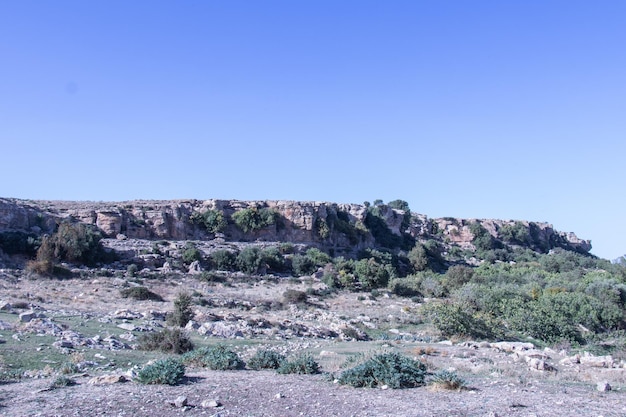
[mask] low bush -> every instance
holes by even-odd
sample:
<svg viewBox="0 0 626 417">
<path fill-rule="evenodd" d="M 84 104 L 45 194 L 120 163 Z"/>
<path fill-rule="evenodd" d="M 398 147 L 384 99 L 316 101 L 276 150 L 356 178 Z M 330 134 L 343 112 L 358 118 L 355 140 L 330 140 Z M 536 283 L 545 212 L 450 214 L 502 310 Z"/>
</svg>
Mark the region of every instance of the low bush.
<svg viewBox="0 0 626 417">
<path fill-rule="evenodd" d="M 147 288 L 142 286 L 135 287 L 125 288 L 120 290 L 121 296 L 125 298 L 131 298 L 137 300 L 142 300 L 163 301 L 163 298 L 159 295 L 151 291 Z"/>
<path fill-rule="evenodd" d="M 77 364 L 76 364 L 72 362 L 65 362 L 60 366 L 59 371 L 60 374 L 65 375 L 74 374 L 79 372 L 80 370 Z"/>
<path fill-rule="evenodd" d="M 302 291 L 291 289 L 287 289 L 283 294 L 283 298 L 285 303 L 294 304 L 299 304 L 306 303 L 307 299 L 307 293 Z"/>
<path fill-rule="evenodd" d="M 289 361 L 284 362 L 277 368 L 277 372 L 281 374 L 316 374 L 320 372 L 320 368 L 319 365 L 313 358 L 310 354 L 302 354 Z"/>
<path fill-rule="evenodd" d="M 195 261 L 202 261 L 202 253 L 198 250 L 196 246 L 188 241 L 183 250 L 182 255 L 182 260 L 187 266 Z"/>
<path fill-rule="evenodd" d="M 356 366 L 343 372 L 339 378 L 339 384 L 348 385 L 355 387 L 378 387 L 386 385 L 390 388 L 396 389 L 401 388 L 411 388 L 424 384 L 426 373 L 426 368 L 424 364 L 420 362 L 399 354 L 391 352 L 379 354 Z"/>
<path fill-rule="evenodd" d="M 55 378 L 50 387 L 52 389 L 67 387 L 71 386 L 76 385 L 76 381 L 73 379 L 64 375 L 62 375 Z"/>
<path fill-rule="evenodd" d="M 395 278 L 391 280 L 388 284 L 388 289 L 396 295 L 404 297 L 412 297 L 421 296 L 420 287 L 421 281 L 414 276 L 409 276 L 402 278 Z"/>
<path fill-rule="evenodd" d="M 270 369 L 278 369 L 286 360 L 285 356 L 281 354 L 274 351 L 268 350 L 258 350 L 255 354 L 247 363 L 248 367 L 253 370 Z"/>
<path fill-rule="evenodd" d="M 214 269 L 224 271 L 231 271 L 235 269 L 236 265 L 237 254 L 231 251 L 227 250 L 218 250 L 210 254 L 210 260 L 212 265 Z"/>
<path fill-rule="evenodd" d="M 237 353 L 221 345 L 215 345 L 217 346 L 206 347 L 187 353 L 182 356 L 183 363 L 192 366 L 208 368 L 212 370 L 237 370 L 245 368 L 245 362 L 240 359 Z"/>
<path fill-rule="evenodd" d="M 262 266 L 263 264 L 263 258 L 261 252 L 258 248 L 254 247 L 246 247 L 237 255 L 236 262 L 237 269 L 247 274 L 257 274 Z"/>
<path fill-rule="evenodd" d="M 444 370 L 442 370 L 432 375 L 429 381 L 429 385 L 436 390 L 459 390 L 463 389 L 467 385 L 466 381 L 462 378 L 458 376 L 456 372 Z"/>
<path fill-rule="evenodd" d="M 178 385 L 183 379 L 185 372 L 185 366 L 180 361 L 170 358 L 168 359 L 158 360 L 151 364 L 144 366 L 138 373 L 136 380 L 143 384 L 155 384 Z"/>
<path fill-rule="evenodd" d="M 193 344 L 184 331 L 177 328 L 166 328 L 158 332 L 142 334 L 139 338 L 139 349 L 149 351 L 159 351 L 167 353 L 181 354 L 193 350 Z"/>
<path fill-rule="evenodd" d="M 493 336 L 493 332 L 489 325 L 480 316 L 472 314 L 460 305 L 452 303 L 444 303 L 440 304 L 433 304 L 426 306 L 423 310 L 430 319 L 436 329 L 440 331 L 443 336 L 448 337 L 455 336 L 468 337 L 480 339 L 488 339 Z"/>
</svg>

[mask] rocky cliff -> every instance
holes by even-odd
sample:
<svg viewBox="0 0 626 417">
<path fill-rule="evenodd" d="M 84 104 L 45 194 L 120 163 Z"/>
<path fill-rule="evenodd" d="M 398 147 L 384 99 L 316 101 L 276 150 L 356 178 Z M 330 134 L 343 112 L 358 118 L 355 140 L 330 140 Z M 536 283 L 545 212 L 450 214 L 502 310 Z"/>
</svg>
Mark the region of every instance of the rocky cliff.
<svg viewBox="0 0 626 417">
<path fill-rule="evenodd" d="M 495 241 L 507 246 L 520 246 L 543 252 L 558 247 L 583 253 L 590 252 L 590 241 L 579 239 L 575 234 L 557 231 L 550 224 L 526 221 L 442 218 L 432 219 L 423 214 L 409 213 L 381 204 L 372 207 L 356 204 L 341 204 L 325 202 L 211 200 L 101 202 L 34 201 L 0 198 L 0 232 L 17 231 L 37 235 L 53 232 L 60 222 L 72 221 L 95 225 L 107 238 L 162 240 L 210 240 L 217 237 L 226 241 L 258 241 L 289 242 L 348 252 L 370 247 L 383 246 L 403 247 L 400 240 L 382 239 L 386 237 L 400 237 L 413 243 L 434 240 L 446 249 L 456 247 L 465 250 L 476 250 L 477 232 L 486 231 Z M 276 222 L 263 227 L 245 232 L 233 222 L 233 213 L 250 208 L 258 210 L 267 209 L 276 213 Z M 217 235 L 206 230 L 194 215 L 205 213 L 210 210 L 222 212 L 227 224 Z"/>
</svg>

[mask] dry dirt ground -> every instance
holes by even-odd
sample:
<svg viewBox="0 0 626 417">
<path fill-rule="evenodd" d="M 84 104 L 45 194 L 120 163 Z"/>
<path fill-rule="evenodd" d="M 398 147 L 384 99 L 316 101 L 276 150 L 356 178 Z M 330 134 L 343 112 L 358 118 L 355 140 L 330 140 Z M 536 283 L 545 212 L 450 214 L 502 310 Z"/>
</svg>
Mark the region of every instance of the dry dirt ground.
<svg viewBox="0 0 626 417">
<path fill-rule="evenodd" d="M 620 416 L 626 415 L 626 400 L 623 393 L 614 391 L 605 393 L 596 392 L 586 384 L 557 384 L 549 382 L 538 382 L 521 384 L 503 380 L 472 379 L 468 391 L 431 391 L 427 387 L 401 390 L 359 389 L 340 386 L 325 380 L 323 376 L 289 375 L 278 375 L 270 371 L 204 371 L 189 373 L 187 382 L 179 386 L 145 386 L 130 382 L 119 384 L 96 386 L 87 384 L 87 377 L 77 378 L 79 385 L 47 391 L 49 381 L 35 380 L 2 386 L 0 414 L 8 416 L 180 416 L 384 416 Z M 178 408 L 171 404 L 180 396 L 187 396 L 188 406 Z M 201 407 L 205 400 L 216 400 L 220 407 Z"/>
<path fill-rule="evenodd" d="M 95 385 L 87 383 L 93 376 L 126 371 L 119 363 L 116 369 L 93 367 L 73 376 L 78 385 L 49 390 L 53 376 L 42 378 L 27 378 L 0 385 L 0 415 L 5 416 L 216 416 L 575 416 L 626 416 L 626 370 L 621 366 L 595 368 L 578 365 L 563 365 L 559 362 L 573 352 L 546 351 L 546 361 L 555 367 L 550 371 L 532 370 L 518 354 L 484 346 L 401 338 L 363 342 L 291 338 L 286 340 L 268 340 L 256 342 L 309 351 L 319 359 L 323 370 L 336 374 L 349 354 L 389 348 L 418 357 L 426 363 L 431 373 L 441 369 L 454 369 L 467 381 L 467 389 L 456 391 L 437 391 L 428 386 L 411 389 L 357 389 L 336 384 L 328 375 L 279 375 L 272 371 L 213 371 L 188 369 L 184 383 L 178 386 L 142 385 L 135 382 Z M 224 284 L 209 284 L 185 275 L 173 280 L 145 280 L 144 284 L 165 298 L 166 302 L 130 301 L 119 297 L 119 291 L 126 278 L 101 277 L 61 280 L 32 280 L 5 273 L 0 282 L 0 301 L 36 306 L 54 321 L 58 315 L 90 313 L 79 328 L 71 329 L 88 333 L 93 330 L 89 323 L 120 309 L 127 309 L 141 313 L 153 310 L 171 310 L 172 301 L 180 290 L 195 291 L 208 298 L 221 297 L 254 303 L 262 300 L 279 299 L 286 288 L 305 289 L 319 284 L 313 280 Z M 288 308 L 254 313 L 274 318 L 311 321 L 330 315 L 348 322 L 367 315 L 378 331 L 393 335 L 410 333 L 425 338 L 431 333 L 410 319 L 416 307 L 410 300 L 383 296 L 371 300 L 365 295 L 345 293 L 319 299 L 301 311 Z M 198 306 L 198 314 L 243 315 L 249 314 L 237 308 Z M 249 341 L 223 339 L 224 343 L 234 343 L 245 356 Z M 596 390 L 597 382 L 607 380 L 614 389 L 604 392 Z M 187 406 L 172 405 L 181 396 L 187 397 Z M 91 358 L 96 354 L 110 355 L 106 350 L 84 353 Z M 6 356 L 8 343 L 0 343 L 0 355 Z M 46 352 L 56 352 L 54 347 L 39 345 Z M 25 342 L 36 337 L 24 334 L 20 336 Z"/>
</svg>

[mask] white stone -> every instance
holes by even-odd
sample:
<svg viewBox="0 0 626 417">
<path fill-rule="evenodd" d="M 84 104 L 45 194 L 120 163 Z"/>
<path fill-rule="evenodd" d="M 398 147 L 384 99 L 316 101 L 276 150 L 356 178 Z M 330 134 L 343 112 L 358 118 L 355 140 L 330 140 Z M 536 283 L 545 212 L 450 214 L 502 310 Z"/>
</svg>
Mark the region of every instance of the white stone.
<svg viewBox="0 0 626 417">
<path fill-rule="evenodd" d="M 180 408 L 184 407 L 185 406 L 188 404 L 188 400 L 186 396 L 178 396 L 174 401 L 173 403 L 175 407 Z"/>
</svg>

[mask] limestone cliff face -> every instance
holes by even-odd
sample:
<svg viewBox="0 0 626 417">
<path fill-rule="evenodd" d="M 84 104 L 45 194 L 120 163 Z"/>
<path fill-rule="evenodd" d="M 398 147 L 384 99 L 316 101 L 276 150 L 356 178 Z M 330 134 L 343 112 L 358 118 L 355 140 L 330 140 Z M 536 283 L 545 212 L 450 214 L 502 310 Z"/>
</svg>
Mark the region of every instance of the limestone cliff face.
<svg viewBox="0 0 626 417">
<path fill-rule="evenodd" d="M 55 225 L 68 219 L 97 226 L 106 237 L 114 238 L 121 235 L 134 239 L 205 240 L 215 238 L 191 218 L 194 213 L 203 213 L 210 209 L 221 210 L 228 220 L 237 211 L 248 208 L 270 208 L 278 213 L 277 223 L 261 229 L 245 233 L 230 221 L 220 237 L 229 241 L 285 241 L 295 243 L 311 244 L 328 249 L 349 248 L 354 251 L 368 247 L 376 247 L 376 241 L 370 230 L 366 227 L 368 212 L 367 206 L 356 204 L 340 204 L 325 202 L 212 200 L 137 201 L 108 203 L 104 202 L 31 201 L 11 199 L 0 199 L 0 232 L 11 230 L 38 234 L 54 232 Z M 471 230 L 472 224 L 479 222 L 494 238 L 505 240 L 504 231 L 516 228 L 516 232 L 528 235 L 527 241 L 520 243 L 533 246 L 535 250 L 546 251 L 553 247 L 563 247 L 581 252 L 588 252 L 591 248 L 590 241 L 579 239 L 575 234 L 556 231 L 550 224 L 521 221 L 458 219 L 451 218 L 431 219 L 424 215 L 412 213 L 408 223 L 403 211 L 382 205 L 377 207 L 378 218 L 382 220 L 392 234 L 398 235 L 407 234 L 419 241 L 436 239 L 447 245 L 455 245 L 465 249 L 472 249 L 474 236 Z"/>
</svg>

